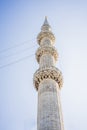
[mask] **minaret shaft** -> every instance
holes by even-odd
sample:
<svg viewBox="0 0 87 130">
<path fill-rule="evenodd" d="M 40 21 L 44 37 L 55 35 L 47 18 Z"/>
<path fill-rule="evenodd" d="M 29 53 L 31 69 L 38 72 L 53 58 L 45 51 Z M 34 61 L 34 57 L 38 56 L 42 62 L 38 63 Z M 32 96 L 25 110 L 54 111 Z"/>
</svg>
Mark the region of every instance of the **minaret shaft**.
<svg viewBox="0 0 87 130">
<path fill-rule="evenodd" d="M 52 54 L 47 54 L 49 55 L 45 54 L 41 57 L 40 62 L 40 68 L 42 68 L 54 66 L 55 62 L 54 59 L 55 58 L 50 55 Z"/>
<path fill-rule="evenodd" d="M 41 26 L 41 31 L 38 36 L 37 39 L 40 46 L 36 52 L 36 58 L 39 64 L 39 69 L 35 72 L 34 77 L 34 83 L 35 87 L 38 91 L 38 105 L 37 122 L 37 130 L 64 130 L 63 126 L 62 113 L 61 109 L 60 96 L 59 91 L 60 93 L 60 89 L 62 86 L 62 74 L 60 70 L 55 67 L 55 64 L 57 60 L 58 56 L 58 55 L 57 51 L 53 45 L 55 40 L 54 34 L 51 32 L 51 28 L 49 24 L 48 23 L 47 18 L 46 18 L 44 23 L 42 27 Z"/>
<path fill-rule="evenodd" d="M 43 80 L 40 84 L 38 91 L 38 108 L 37 123 L 37 130 L 63 130 L 62 118 L 61 111 L 59 93 L 59 87 L 58 85 L 54 80 L 50 79 L 45 79 L 47 80 Z"/>
</svg>

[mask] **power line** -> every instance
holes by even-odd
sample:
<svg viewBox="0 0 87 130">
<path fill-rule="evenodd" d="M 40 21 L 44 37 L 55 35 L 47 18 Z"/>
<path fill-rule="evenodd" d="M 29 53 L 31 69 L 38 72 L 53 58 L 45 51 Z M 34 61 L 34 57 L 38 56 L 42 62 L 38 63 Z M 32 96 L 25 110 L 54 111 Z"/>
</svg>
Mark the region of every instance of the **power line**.
<svg viewBox="0 0 87 130">
<path fill-rule="evenodd" d="M 6 55 L 2 57 L 0 57 L 0 59 L 4 60 L 5 59 L 13 56 L 24 52 L 33 48 L 37 46 L 35 45 L 30 48 L 31 47 L 29 47 L 20 51 L 17 52 L 12 54 Z"/>
<path fill-rule="evenodd" d="M 0 66 L 0 69 L 7 67 L 20 62 L 29 58 L 35 55 L 33 54 L 31 55 L 29 55 L 20 59 L 14 61 L 4 65 Z"/>
<path fill-rule="evenodd" d="M 16 44 L 12 46 L 2 50 L 0 50 L 0 54 L 1 53 L 5 52 L 14 48 L 16 48 L 25 44 L 28 44 L 28 42 L 34 40 L 32 39 L 33 40 L 29 40 L 19 43 L 20 44 Z"/>
</svg>

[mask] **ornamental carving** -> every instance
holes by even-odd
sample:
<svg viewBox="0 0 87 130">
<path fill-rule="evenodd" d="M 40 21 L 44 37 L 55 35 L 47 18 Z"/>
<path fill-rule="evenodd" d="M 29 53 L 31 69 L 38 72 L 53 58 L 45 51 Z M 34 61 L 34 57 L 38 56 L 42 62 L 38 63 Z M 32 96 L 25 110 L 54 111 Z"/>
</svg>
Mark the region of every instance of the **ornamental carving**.
<svg viewBox="0 0 87 130">
<path fill-rule="evenodd" d="M 40 44 L 41 40 L 45 37 L 47 37 L 51 39 L 53 43 L 55 42 L 55 38 L 54 34 L 50 31 L 46 32 L 40 32 L 37 38 L 37 41 L 40 46 Z"/>
<path fill-rule="evenodd" d="M 49 78 L 55 80 L 58 84 L 61 89 L 63 82 L 62 74 L 60 70 L 55 67 L 49 67 L 51 68 L 47 68 L 41 69 L 42 68 L 39 69 L 35 72 L 33 82 L 34 80 L 34 85 L 36 89 L 37 91 L 39 86 L 39 85 L 42 80 Z"/>
<path fill-rule="evenodd" d="M 54 57 L 57 62 L 58 56 L 58 54 L 56 49 L 54 48 L 56 47 L 51 46 L 47 46 L 45 47 L 46 46 L 40 47 L 39 47 L 36 53 L 36 58 L 39 64 L 40 58 L 42 55 L 48 53 L 46 54 L 51 54 L 53 57 L 54 55 Z"/>
</svg>

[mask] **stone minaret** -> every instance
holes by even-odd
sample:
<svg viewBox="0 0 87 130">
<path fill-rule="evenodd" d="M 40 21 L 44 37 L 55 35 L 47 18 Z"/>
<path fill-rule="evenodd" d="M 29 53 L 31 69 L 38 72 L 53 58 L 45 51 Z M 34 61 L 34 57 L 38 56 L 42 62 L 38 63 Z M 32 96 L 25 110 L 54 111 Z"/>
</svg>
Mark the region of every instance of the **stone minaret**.
<svg viewBox="0 0 87 130">
<path fill-rule="evenodd" d="M 55 67 L 55 62 L 57 61 L 58 55 L 57 51 L 54 46 L 53 47 L 55 41 L 55 37 L 51 30 L 51 28 L 47 20 L 47 17 L 45 17 L 45 19 L 44 23 L 41 28 L 41 32 L 39 34 L 37 38 L 37 41 L 40 46 L 37 50 L 36 53 L 36 57 L 37 61 L 39 64 L 39 69 L 35 72 L 34 77 L 34 85 L 36 89 L 38 92 L 38 105 L 37 122 L 37 130 L 64 130 L 63 123 L 61 108 L 60 97 L 60 88 L 61 90 L 63 80 L 62 79 L 62 74 L 60 70 L 59 69 Z"/>
</svg>

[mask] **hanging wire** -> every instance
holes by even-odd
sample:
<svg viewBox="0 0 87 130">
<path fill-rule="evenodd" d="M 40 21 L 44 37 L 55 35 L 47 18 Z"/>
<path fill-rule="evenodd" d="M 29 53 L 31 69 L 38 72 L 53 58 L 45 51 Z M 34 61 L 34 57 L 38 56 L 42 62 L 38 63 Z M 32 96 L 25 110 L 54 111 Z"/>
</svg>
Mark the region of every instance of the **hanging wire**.
<svg viewBox="0 0 87 130">
<path fill-rule="evenodd" d="M 36 40 L 34 39 L 30 40 L 29 40 L 19 43 L 20 44 L 16 44 L 12 46 L 2 50 L 0 50 L 0 53 L 6 52 L 6 51 L 19 47 L 23 45 L 28 44 L 29 41 Z"/>
<path fill-rule="evenodd" d="M 31 57 L 35 55 L 36 54 L 32 54 L 27 56 L 14 61 L 7 64 L 5 64 L 1 66 L 0 65 L 0 69 L 13 65 L 20 62 L 24 60 L 26 60 Z"/>
<path fill-rule="evenodd" d="M 7 55 L 0 57 L 1 60 L 3 60 L 7 58 L 12 57 L 12 56 L 20 54 L 27 51 L 28 50 L 32 49 L 33 48 L 37 46 L 35 45 L 31 47 L 29 47 L 20 51 L 16 52 L 12 54 Z"/>
</svg>

